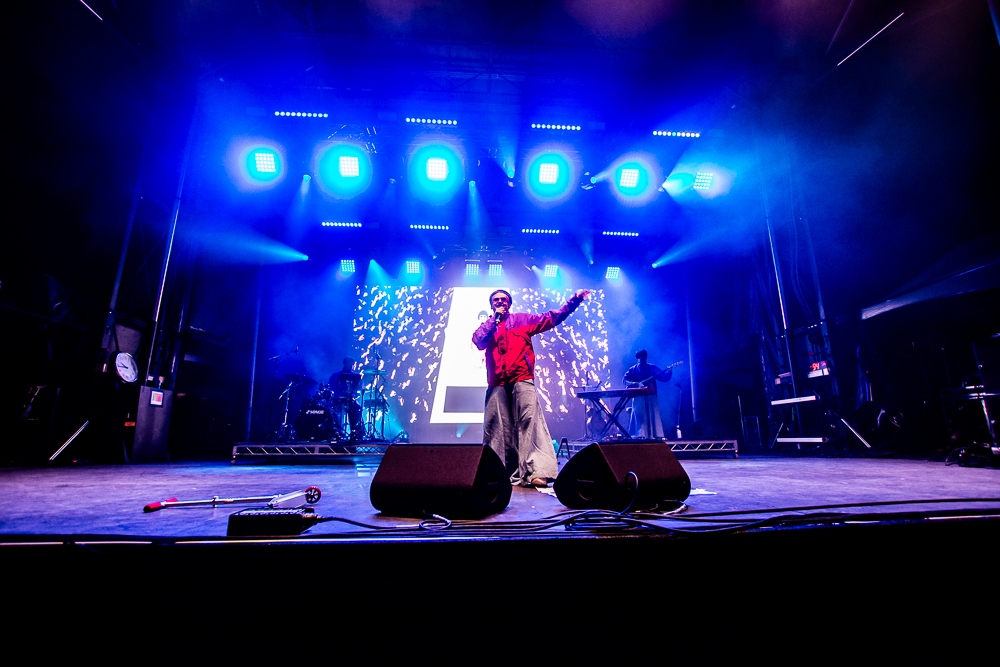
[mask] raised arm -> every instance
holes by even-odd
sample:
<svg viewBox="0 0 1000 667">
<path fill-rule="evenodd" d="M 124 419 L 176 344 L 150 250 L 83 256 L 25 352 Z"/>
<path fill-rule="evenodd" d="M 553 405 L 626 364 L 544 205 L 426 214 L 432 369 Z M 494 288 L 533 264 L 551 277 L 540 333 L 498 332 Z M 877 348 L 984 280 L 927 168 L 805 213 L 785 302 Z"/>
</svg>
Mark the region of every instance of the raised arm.
<svg viewBox="0 0 1000 667">
<path fill-rule="evenodd" d="M 526 325 L 528 335 L 533 335 L 547 331 L 553 328 L 564 321 L 582 302 L 589 294 L 590 290 L 579 290 L 559 309 L 550 311 L 542 315 L 531 316 Z"/>
</svg>

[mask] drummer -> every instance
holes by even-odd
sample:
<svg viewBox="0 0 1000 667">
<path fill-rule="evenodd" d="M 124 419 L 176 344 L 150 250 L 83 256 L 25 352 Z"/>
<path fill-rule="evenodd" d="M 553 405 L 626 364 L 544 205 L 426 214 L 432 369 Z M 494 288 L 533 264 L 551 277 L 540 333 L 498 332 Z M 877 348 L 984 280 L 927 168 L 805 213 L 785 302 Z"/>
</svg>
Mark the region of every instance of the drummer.
<svg viewBox="0 0 1000 667">
<path fill-rule="evenodd" d="M 342 423 L 344 414 L 346 413 L 351 432 L 349 436 L 353 439 L 359 438 L 362 419 L 362 409 L 357 399 L 361 384 L 362 374 L 355 372 L 356 362 L 352 357 L 344 357 L 342 370 L 330 375 L 329 384 L 334 400 L 333 408 Z"/>
</svg>

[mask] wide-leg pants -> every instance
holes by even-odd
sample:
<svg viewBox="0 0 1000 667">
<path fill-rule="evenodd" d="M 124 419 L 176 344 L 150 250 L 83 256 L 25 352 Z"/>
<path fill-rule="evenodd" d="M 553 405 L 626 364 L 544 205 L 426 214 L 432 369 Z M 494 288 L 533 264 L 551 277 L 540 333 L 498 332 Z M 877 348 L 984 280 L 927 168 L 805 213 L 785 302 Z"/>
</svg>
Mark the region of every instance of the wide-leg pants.
<svg viewBox="0 0 1000 667">
<path fill-rule="evenodd" d="M 484 444 L 488 445 L 499 455 L 511 477 L 512 483 L 528 485 L 535 479 L 555 480 L 559 471 L 552 440 L 532 381 L 521 381 L 514 384 L 487 388 L 484 418 Z"/>
</svg>

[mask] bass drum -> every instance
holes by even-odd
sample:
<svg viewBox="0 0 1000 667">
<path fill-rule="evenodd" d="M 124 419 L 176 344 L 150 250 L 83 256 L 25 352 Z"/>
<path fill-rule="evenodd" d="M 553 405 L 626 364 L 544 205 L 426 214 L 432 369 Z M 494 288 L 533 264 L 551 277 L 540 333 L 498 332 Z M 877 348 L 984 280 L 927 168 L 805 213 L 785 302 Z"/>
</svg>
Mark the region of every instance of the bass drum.
<svg viewBox="0 0 1000 667">
<path fill-rule="evenodd" d="M 297 440 L 311 441 L 330 440 L 334 435 L 334 426 L 329 409 L 318 400 L 310 399 L 303 404 L 302 408 L 296 418 L 294 425 Z"/>
</svg>

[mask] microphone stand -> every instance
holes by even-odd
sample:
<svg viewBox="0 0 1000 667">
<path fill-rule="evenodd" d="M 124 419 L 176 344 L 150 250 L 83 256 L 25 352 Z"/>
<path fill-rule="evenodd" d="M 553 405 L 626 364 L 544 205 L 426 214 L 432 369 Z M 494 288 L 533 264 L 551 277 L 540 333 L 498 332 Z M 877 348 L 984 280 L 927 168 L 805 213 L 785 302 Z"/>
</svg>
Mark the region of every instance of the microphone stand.
<svg viewBox="0 0 1000 667">
<path fill-rule="evenodd" d="M 278 397 L 278 401 L 285 397 L 285 408 L 283 421 L 279 428 L 274 432 L 278 440 L 284 439 L 286 434 L 286 428 L 290 430 L 290 425 L 288 425 L 288 412 L 290 392 L 292 386 L 291 382 Z M 294 349 L 288 352 L 269 357 L 267 361 L 275 361 L 274 365 L 271 383 L 271 392 L 276 387 L 277 381 L 277 373 L 281 357 L 298 354 L 298 345 Z M 274 404 L 272 401 L 269 406 L 268 424 L 273 424 L 273 412 Z"/>
<path fill-rule="evenodd" d="M 680 425 L 681 419 L 681 412 L 683 404 L 683 386 L 679 383 L 675 383 L 675 386 L 679 389 L 678 406 L 676 425 L 675 431 L 676 433 L 676 438 L 679 440 L 683 438 Z"/>
</svg>

